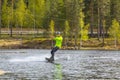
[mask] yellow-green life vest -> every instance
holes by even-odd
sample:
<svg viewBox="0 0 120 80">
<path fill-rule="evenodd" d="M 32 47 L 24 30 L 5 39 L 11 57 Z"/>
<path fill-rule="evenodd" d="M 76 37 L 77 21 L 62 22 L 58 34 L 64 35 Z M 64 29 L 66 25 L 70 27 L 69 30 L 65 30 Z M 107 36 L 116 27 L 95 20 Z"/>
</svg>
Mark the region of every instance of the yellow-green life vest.
<svg viewBox="0 0 120 80">
<path fill-rule="evenodd" d="M 62 36 L 58 36 L 54 38 L 55 42 L 56 42 L 55 45 L 56 46 L 60 48 L 61 48 L 63 39 Z"/>
</svg>

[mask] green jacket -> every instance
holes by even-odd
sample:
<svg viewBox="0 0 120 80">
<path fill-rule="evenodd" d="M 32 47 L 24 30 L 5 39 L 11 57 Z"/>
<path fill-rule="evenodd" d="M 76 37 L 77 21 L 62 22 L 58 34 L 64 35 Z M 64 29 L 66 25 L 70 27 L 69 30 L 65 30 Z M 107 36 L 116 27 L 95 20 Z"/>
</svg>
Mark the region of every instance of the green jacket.
<svg viewBox="0 0 120 80">
<path fill-rule="evenodd" d="M 56 46 L 60 48 L 61 48 L 63 39 L 62 36 L 58 36 L 54 38 L 55 42 L 56 42 L 55 45 Z"/>
</svg>

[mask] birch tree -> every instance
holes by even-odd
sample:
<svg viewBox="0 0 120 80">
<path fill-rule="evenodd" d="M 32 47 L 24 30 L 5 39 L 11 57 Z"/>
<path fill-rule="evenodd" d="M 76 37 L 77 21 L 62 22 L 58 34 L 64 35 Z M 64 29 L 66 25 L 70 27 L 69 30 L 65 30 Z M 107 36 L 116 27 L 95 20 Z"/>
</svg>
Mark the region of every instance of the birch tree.
<svg viewBox="0 0 120 80">
<path fill-rule="evenodd" d="M 112 19 L 112 24 L 109 30 L 109 33 L 112 38 L 114 38 L 115 44 L 115 48 L 117 45 L 117 43 L 120 38 L 120 27 L 119 23 L 115 18 L 113 21 Z"/>
<path fill-rule="evenodd" d="M 52 36 L 53 38 L 55 31 L 54 26 L 55 24 L 53 20 L 51 20 L 50 23 L 49 27 L 50 29 L 50 38 Z M 52 41 L 52 48 L 53 46 L 53 39 Z"/>
<path fill-rule="evenodd" d="M 65 27 L 64 31 L 65 35 L 65 44 L 67 48 L 67 43 L 69 39 L 69 36 L 70 32 L 69 34 L 70 28 L 69 23 L 66 19 L 65 23 Z"/>
</svg>

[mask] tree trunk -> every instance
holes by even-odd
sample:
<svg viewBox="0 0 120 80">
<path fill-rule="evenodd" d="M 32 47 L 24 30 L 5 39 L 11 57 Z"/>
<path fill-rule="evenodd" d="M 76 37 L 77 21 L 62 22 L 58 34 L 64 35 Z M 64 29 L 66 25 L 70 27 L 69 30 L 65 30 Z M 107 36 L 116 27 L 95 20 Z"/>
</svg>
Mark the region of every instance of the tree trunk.
<svg viewBox="0 0 120 80">
<path fill-rule="evenodd" d="M 13 21 L 13 4 L 14 0 L 12 0 L 12 4 L 11 7 L 12 5 L 11 14 L 12 18 L 10 22 L 10 37 L 12 37 L 12 33 Z"/>
<path fill-rule="evenodd" d="M 0 38 L 1 36 L 1 27 L 2 26 L 1 23 L 2 25 L 1 21 L 2 11 L 1 7 L 2 9 L 2 1 L 0 0 Z"/>
<path fill-rule="evenodd" d="M 94 11 L 93 13 L 94 9 L 94 0 L 91 0 L 90 7 L 91 14 L 90 25 L 90 29 L 91 35 L 89 36 L 93 37 L 93 29 L 94 17 Z"/>
<path fill-rule="evenodd" d="M 99 32 L 100 34 L 99 29 L 100 24 L 99 26 L 100 18 L 100 13 L 99 15 L 100 10 L 98 6 L 98 26 L 97 24 L 98 28 L 97 31 L 98 37 L 98 41 L 100 37 Z"/>
<path fill-rule="evenodd" d="M 102 21 L 103 19 L 102 24 L 102 37 L 103 41 L 102 42 L 103 45 L 101 46 L 104 46 L 104 42 L 105 34 L 105 21 L 103 16 L 103 18 Z"/>
</svg>

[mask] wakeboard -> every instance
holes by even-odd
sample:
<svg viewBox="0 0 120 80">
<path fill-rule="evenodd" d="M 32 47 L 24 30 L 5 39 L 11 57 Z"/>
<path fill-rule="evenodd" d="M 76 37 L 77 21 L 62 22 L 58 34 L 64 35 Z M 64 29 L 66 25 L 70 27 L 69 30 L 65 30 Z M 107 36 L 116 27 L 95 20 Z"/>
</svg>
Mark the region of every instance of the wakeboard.
<svg viewBox="0 0 120 80">
<path fill-rule="evenodd" d="M 46 56 L 45 60 L 50 63 L 57 65 L 61 65 L 60 64 L 55 62 L 56 61 L 51 61 L 49 57 L 48 59 Z"/>
<path fill-rule="evenodd" d="M 50 58 L 46 58 L 48 57 L 44 58 L 48 61 L 46 62 L 54 63 L 54 61 L 51 61 Z"/>
</svg>

